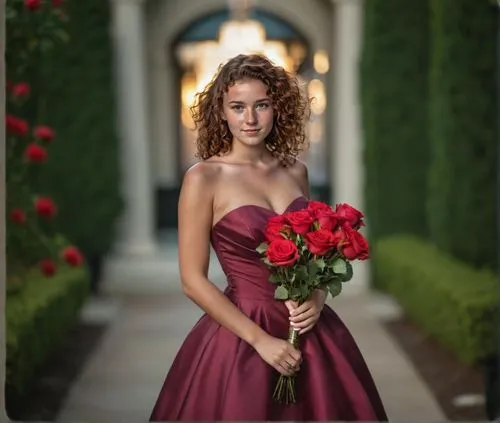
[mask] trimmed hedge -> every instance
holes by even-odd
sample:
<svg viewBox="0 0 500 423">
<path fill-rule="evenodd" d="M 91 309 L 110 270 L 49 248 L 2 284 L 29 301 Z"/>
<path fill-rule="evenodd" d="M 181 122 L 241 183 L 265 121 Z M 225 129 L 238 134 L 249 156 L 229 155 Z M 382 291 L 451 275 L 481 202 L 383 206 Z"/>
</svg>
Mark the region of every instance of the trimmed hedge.
<svg viewBox="0 0 500 423">
<path fill-rule="evenodd" d="M 427 175 L 429 157 L 428 134 L 428 100 L 429 8 L 428 1 L 368 0 L 364 9 L 364 34 L 360 73 L 362 117 L 364 136 L 365 184 L 366 211 L 370 238 L 372 242 L 384 236 L 406 231 L 424 237 L 427 233 L 426 211 Z"/>
<path fill-rule="evenodd" d="M 50 278 L 40 276 L 36 269 L 28 276 L 21 290 L 8 295 L 6 302 L 6 347 L 7 351 L 6 370 L 6 395 L 8 408 L 16 408 L 22 405 L 23 399 L 28 392 L 37 371 L 62 340 L 69 329 L 73 327 L 78 318 L 80 311 L 89 291 L 89 281 L 86 267 L 76 269 L 60 270 L 58 274 Z"/>
<path fill-rule="evenodd" d="M 431 100 L 430 131 L 432 154 L 430 177 L 428 217 L 431 238 L 441 249 L 476 267 L 486 266 L 493 269 L 497 267 L 496 222 L 497 124 L 497 108 L 496 71 L 498 13 L 496 5 L 486 1 L 454 0 L 437 0 L 431 2 L 432 8 Z"/>
<path fill-rule="evenodd" d="M 457 355 L 464 362 L 475 363 L 495 352 L 498 345 L 496 331 L 498 324 L 499 307 L 498 294 L 498 282 L 494 274 L 488 271 L 476 270 L 440 251 L 436 246 L 411 235 L 397 235 L 380 240 L 374 247 L 374 257 L 377 262 L 376 275 L 378 281 L 401 305 L 409 317 Z"/>
<path fill-rule="evenodd" d="M 87 258 L 107 254 L 114 243 L 117 221 L 124 205 L 120 192 L 120 160 L 119 141 L 116 131 L 116 101 L 114 93 L 112 41 L 110 37 L 110 2 L 100 0 L 66 1 L 65 6 L 70 19 L 67 28 L 69 43 L 54 50 L 50 61 L 44 67 L 44 95 L 51 101 L 45 103 L 41 111 L 44 121 L 53 126 L 58 138 L 51 147 L 50 156 L 39 184 L 42 189 L 54 198 L 61 212 L 58 220 L 61 230 L 71 242 L 79 246 Z"/>
</svg>

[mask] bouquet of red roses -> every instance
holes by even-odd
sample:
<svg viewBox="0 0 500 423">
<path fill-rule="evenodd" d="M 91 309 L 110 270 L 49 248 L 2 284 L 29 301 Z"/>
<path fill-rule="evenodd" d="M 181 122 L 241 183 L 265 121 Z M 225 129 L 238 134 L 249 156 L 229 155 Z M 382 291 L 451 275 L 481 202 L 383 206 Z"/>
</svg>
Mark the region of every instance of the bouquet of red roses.
<svg viewBox="0 0 500 423">
<path fill-rule="evenodd" d="M 345 203 L 336 205 L 335 209 L 325 203 L 317 201 L 309 201 L 307 208 L 274 216 L 268 220 L 265 231 L 266 241 L 257 246 L 257 251 L 263 256 L 262 260 L 270 269 L 270 282 L 276 285 L 274 298 L 285 301 L 289 299 L 301 304 L 309 299 L 315 289 L 327 289 L 333 298 L 342 292 L 342 284 L 350 280 L 353 275 L 351 262 L 355 260 L 365 260 L 369 258 L 368 243 L 359 230 L 364 224 L 363 219 L 364 215 L 358 210 Z M 280 375 L 273 396 L 277 402 L 295 403 L 295 376 Z M 288 341 L 298 348 L 299 344 L 298 330 L 290 326 Z"/>
</svg>

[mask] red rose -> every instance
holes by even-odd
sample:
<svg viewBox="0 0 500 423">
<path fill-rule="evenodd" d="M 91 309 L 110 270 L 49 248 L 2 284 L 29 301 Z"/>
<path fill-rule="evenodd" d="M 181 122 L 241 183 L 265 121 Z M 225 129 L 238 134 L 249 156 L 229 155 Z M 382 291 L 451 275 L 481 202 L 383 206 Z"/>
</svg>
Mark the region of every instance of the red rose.
<svg viewBox="0 0 500 423">
<path fill-rule="evenodd" d="M 313 216 L 306 210 L 300 210 L 295 212 L 291 212 L 284 215 L 287 221 L 290 225 L 292 229 L 295 233 L 303 235 L 308 232 L 310 228 L 314 221 Z"/>
<path fill-rule="evenodd" d="M 310 252 L 316 255 L 323 256 L 330 252 L 332 249 L 336 247 L 340 239 L 334 235 L 330 230 L 323 229 L 319 229 L 314 231 L 310 232 L 305 235 L 305 242 Z"/>
<path fill-rule="evenodd" d="M 347 204 L 343 203 L 344 204 L 337 204 L 335 212 L 341 223 L 348 222 L 352 227 L 356 227 L 363 224 L 362 219 L 365 216 L 360 211 L 351 206 Z"/>
<path fill-rule="evenodd" d="M 25 0 L 25 7 L 30 10 L 34 11 L 40 9 L 40 8 L 42 5 L 41 0 Z"/>
<path fill-rule="evenodd" d="M 334 211 L 330 209 L 331 210 L 319 210 L 316 214 L 316 219 L 320 228 L 332 231 L 335 229 L 339 222 L 338 218 Z"/>
<path fill-rule="evenodd" d="M 346 259 L 351 260 L 365 260 L 369 258 L 369 246 L 368 242 L 362 234 L 356 230 L 348 226 L 345 226 L 344 230 L 346 237 L 345 242 L 342 242 L 340 248 L 342 253 Z"/>
<path fill-rule="evenodd" d="M 266 224 L 265 233 L 266 238 L 269 242 L 278 239 L 284 239 L 282 232 L 290 232 L 290 227 L 287 223 L 285 217 L 282 215 L 278 215 L 270 218 Z"/>
<path fill-rule="evenodd" d="M 11 221 L 18 224 L 24 224 L 26 221 L 26 214 L 23 209 L 16 208 L 12 210 L 10 214 Z"/>
<path fill-rule="evenodd" d="M 54 137 L 54 132 L 50 127 L 41 125 L 40 126 L 36 126 L 34 130 L 34 136 L 39 139 L 41 139 L 45 141 L 52 141 Z"/>
<path fill-rule="evenodd" d="M 74 266 L 80 266 L 83 262 L 83 257 L 79 250 L 75 247 L 73 246 L 69 246 L 64 249 L 61 254 L 62 257 L 69 265 Z"/>
<path fill-rule="evenodd" d="M 280 266 L 290 266 L 294 264 L 299 258 L 299 253 L 297 247 L 293 241 L 285 239 L 274 239 L 269 245 L 266 251 L 266 255 L 268 259 L 273 265 Z"/>
<path fill-rule="evenodd" d="M 30 161 L 31 162 L 36 162 L 41 163 L 46 161 L 47 159 L 47 154 L 46 150 L 42 147 L 34 143 L 30 143 L 27 147 L 24 154 L 26 160 Z"/>
<path fill-rule="evenodd" d="M 45 276 L 53 276 L 56 270 L 56 267 L 54 263 L 51 259 L 43 259 L 40 264 L 40 268 L 42 272 Z"/>
<path fill-rule="evenodd" d="M 307 210 L 308 210 L 314 215 L 319 211 L 332 211 L 332 208 L 327 204 L 323 202 L 312 200 L 308 202 Z"/>
<path fill-rule="evenodd" d="M 18 98 L 21 97 L 26 97 L 29 95 L 30 91 L 30 86 L 27 82 L 24 82 L 15 84 L 11 87 L 11 91 L 14 97 Z"/>
<path fill-rule="evenodd" d="M 47 218 L 51 218 L 55 216 L 57 213 L 57 208 L 54 203 L 50 198 L 43 197 L 39 197 L 35 202 L 35 208 L 38 214 L 43 217 Z"/>
<path fill-rule="evenodd" d="M 11 134 L 24 136 L 28 133 L 29 129 L 28 123 L 24 120 L 16 117 L 12 115 L 6 115 L 5 120 L 6 124 L 7 132 Z"/>
</svg>

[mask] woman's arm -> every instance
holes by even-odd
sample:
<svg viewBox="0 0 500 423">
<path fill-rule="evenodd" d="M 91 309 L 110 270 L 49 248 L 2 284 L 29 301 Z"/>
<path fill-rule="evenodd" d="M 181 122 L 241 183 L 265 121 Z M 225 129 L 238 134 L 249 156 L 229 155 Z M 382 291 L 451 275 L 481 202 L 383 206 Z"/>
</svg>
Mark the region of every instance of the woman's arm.
<svg viewBox="0 0 500 423">
<path fill-rule="evenodd" d="M 283 340 L 272 337 L 244 314 L 207 278 L 208 272 L 210 249 L 210 235 L 213 222 L 213 203 L 214 169 L 202 163 L 193 167 L 186 173 L 181 190 L 178 210 L 179 222 L 178 226 L 179 234 L 179 258 L 180 274 L 184 293 L 222 326 L 255 348 L 263 359 L 282 373 L 291 374 L 286 362 L 295 367 L 300 360 L 300 353 Z"/>
</svg>

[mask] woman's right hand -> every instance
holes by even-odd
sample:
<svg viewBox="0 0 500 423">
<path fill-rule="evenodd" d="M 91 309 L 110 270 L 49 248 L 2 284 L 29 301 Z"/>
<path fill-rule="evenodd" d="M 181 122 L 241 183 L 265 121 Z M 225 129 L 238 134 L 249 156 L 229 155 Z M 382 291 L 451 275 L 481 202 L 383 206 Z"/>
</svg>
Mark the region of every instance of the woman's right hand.
<svg viewBox="0 0 500 423">
<path fill-rule="evenodd" d="M 254 344 L 254 348 L 263 360 L 274 368 L 283 375 L 290 376 L 299 370 L 302 361 L 301 352 L 288 342 L 285 340 L 267 335 Z"/>
</svg>

